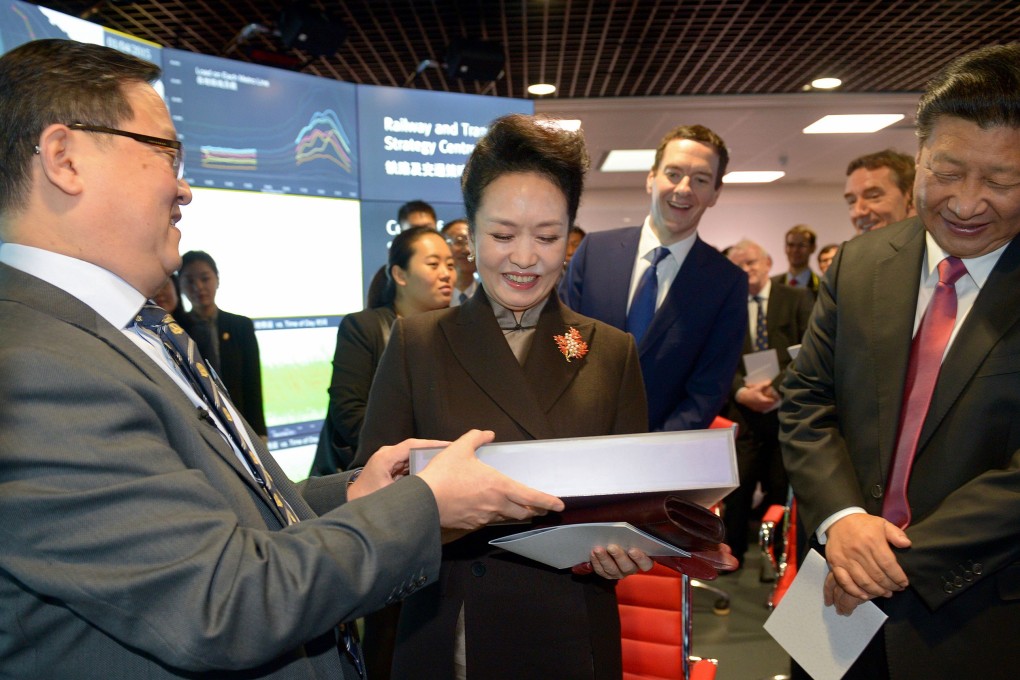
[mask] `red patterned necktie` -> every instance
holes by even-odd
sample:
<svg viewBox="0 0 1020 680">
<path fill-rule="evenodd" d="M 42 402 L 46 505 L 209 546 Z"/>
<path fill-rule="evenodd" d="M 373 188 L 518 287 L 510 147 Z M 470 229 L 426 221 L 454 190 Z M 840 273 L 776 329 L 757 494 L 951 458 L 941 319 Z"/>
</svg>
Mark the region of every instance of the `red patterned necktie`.
<svg viewBox="0 0 1020 680">
<path fill-rule="evenodd" d="M 910 473 L 920 435 L 931 401 L 944 354 L 954 327 L 957 313 L 956 281 L 968 271 L 960 259 L 950 256 L 938 263 L 939 280 L 912 343 L 907 373 L 897 442 L 888 480 L 882 512 L 884 518 L 904 529 L 910 524 L 911 515 L 907 494 Z"/>
</svg>

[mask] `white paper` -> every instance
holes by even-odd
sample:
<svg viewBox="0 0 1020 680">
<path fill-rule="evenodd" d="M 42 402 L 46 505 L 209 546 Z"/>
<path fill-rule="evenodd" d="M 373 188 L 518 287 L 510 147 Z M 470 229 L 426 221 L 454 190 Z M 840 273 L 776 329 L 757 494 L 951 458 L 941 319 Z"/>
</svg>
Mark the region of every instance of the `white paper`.
<svg viewBox="0 0 1020 680">
<path fill-rule="evenodd" d="M 780 373 L 777 350 L 773 349 L 769 349 L 746 354 L 743 357 L 745 372 L 744 383 L 749 384 L 774 380 Z"/>
<path fill-rule="evenodd" d="M 814 550 L 810 550 L 789 589 L 764 625 L 765 629 L 814 680 L 840 680 L 884 623 L 887 616 L 871 601 L 859 605 L 849 617 L 838 615 L 834 606 L 824 606 L 823 585 L 829 570 L 824 558 Z"/>
<path fill-rule="evenodd" d="M 593 547 L 614 544 L 626 550 L 638 548 L 650 556 L 676 556 L 685 557 L 689 554 L 640 530 L 626 522 L 611 523 L 591 523 L 567 525 L 536 529 L 491 540 L 489 544 L 556 568 L 567 568 L 588 561 Z"/>
<path fill-rule="evenodd" d="M 668 491 L 684 499 L 709 507 L 727 495 L 738 483 L 734 436 L 732 428 L 715 429 L 496 443 L 482 446 L 476 451 L 480 460 L 521 483 L 562 498 L 644 493 Z M 442 448 L 413 449 L 410 458 L 411 474 L 419 473 Z"/>
</svg>

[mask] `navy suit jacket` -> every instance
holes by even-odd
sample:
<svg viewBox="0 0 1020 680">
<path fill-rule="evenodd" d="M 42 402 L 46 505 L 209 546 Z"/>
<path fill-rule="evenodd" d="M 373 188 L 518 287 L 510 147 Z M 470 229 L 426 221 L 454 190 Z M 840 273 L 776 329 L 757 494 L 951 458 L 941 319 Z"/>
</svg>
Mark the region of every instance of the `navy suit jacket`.
<svg viewBox="0 0 1020 680">
<path fill-rule="evenodd" d="M 740 355 L 747 326 L 746 304 L 748 285 L 746 274 L 698 237 L 687 256 L 638 349 L 646 389 L 650 431 L 669 431 L 706 428 L 719 412 L 727 397 Z M 641 232 L 640 226 L 590 233 L 578 248 L 560 285 L 560 297 L 575 311 L 625 330 L 629 288 Z"/>
</svg>

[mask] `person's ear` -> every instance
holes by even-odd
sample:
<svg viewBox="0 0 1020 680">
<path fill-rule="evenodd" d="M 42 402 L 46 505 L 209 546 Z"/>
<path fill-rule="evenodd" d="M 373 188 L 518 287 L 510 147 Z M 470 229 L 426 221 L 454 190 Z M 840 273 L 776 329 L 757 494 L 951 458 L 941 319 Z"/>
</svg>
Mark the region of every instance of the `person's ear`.
<svg viewBox="0 0 1020 680">
<path fill-rule="evenodd" d="M 408 275 L 406 271 L 398 265 L 394 265 L 391 269 L 391 275 L 393 280 L 396 285 L 403 286 L 407 286 Z"/>
<path fill-rule="evenodd" d="M 69 195 L 78 195 L 84 190 L 84 181 L 78 170 L 78 160 L 82 150 L 82 142 L 69 134 L 72 130 L 61 124 L 53 124 L 46 127 L 40 135 L 36 148 L 42 173 L 49 184 Z"/>
</svg>

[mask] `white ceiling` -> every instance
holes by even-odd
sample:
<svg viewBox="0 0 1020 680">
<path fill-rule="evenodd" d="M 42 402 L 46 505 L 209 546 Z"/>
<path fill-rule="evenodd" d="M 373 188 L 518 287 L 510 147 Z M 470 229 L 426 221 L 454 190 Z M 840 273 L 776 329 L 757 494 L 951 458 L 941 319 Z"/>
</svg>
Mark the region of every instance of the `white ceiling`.
<svg viewBox="0 0 1020 680">
<path fill-rule="evenodd" d="M 887 148 L 913 154 L 917 144 L 913 129 L 918 94 L 860 94 L 806 93 L 802 94 L 772 95 L 539 100 L 536 104 L 536 111 L 559 117 L 580 119 L 593 166 L 586 185 L 587 190 L 634 188 L 641 185 L 641 173 L 603 173 L 597 169 L 608 152 L 613 149 L 655 148 L 663 134 L 676 125 L 697 123 L 709 127 L 721 136 L 730 150 L 730 170 L 783 170 L 788 174 L 773 185 L 843 185 L 847 163 L 857 156 Z M 876 133 L 805 135 L 802 129 L 824 115 L 847 113 L 900 113 L 907 116 L 896 125 Z"/>
</svg>

